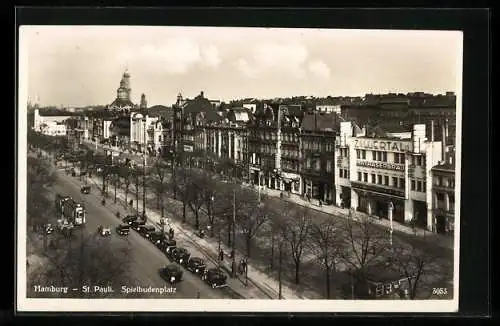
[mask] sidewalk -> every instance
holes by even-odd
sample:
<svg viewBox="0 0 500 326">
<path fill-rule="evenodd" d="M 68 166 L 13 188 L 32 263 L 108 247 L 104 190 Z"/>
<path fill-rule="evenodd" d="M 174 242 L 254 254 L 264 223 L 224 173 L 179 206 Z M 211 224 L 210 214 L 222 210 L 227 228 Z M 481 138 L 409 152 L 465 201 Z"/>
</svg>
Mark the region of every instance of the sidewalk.
<svg viewBox="0 0 500 326">
<path fill-rule="evenodd" d="M 450 236 L 445 236 L 438 234 L 419 228 L 414 229 L 408 226 L 406 226 L 394 221 L 393 226 L 394 231 L 414 236 L 425 237 L 433 242 L 440 247 L 453 250 L 454 246 L 454 238 Z M 345 209 L 332 205 L 320 205 L 313 202 L 309 202 L 295 194 L 291 194 L 290 197 L 286 196 L 285 195 L 284 200 L 327 214 L 339 217 L 348 218 L 349 214 L 349 209 Z M 280 198 L 281 191 L 273 189 L 269 189 L 265 187 L 261 187 L 261 193 L 273 197 Z M 373 223 L 388 229 L 390 228 L 390 221 L 386 219 L 378 219 L 374 218 Z M 247 184 L 245 182 L 244 186 L 253 188 L 258 192 L 258 186 Z M 368 215 L 360 211 L 355 213 L 361 216 L 366 216 Z"/>
<path fill-rule="evenodd" d="M 245 286 L 245 275 L 238 275 L 236 279 L 228 278 L 228 284 L 232 288 L 248 290 L 253 286 L 257 288 L 264 296 L 260 295 L 262 299 L 278 299 L 278 291 L 279 285 L 277 281 L 260 272 L 249 265 L 248 268 L 248 287 Z M 207 234 L 205 238 L 201 239 L 194 230 L 190 230 L 184 227 L 182 223 L 172 218 L 168 218 L 168 225 L 174 229 L 177 239 L 181 239 L 189 242 L 208 258 L 214 265 L 218 266 L 218 241 Z M 148 221 L 154 226 L 159 227 L 161 216 L 155 209 L 148 207 Z M 282 284 L 282 299 L 305 299 L 307 298 L 297 296 L 292 289 L 287 288 L 285 284 Z M 222 263 L 221 267 L 231 276 L 231 261 L 228 254 Z M 117 200 L 124 202 L 124 189 L 117 188 Z M 93 176 L 89 181 L 99 188 L 102 185 Z M 236 264 L 238 265 L 239 261 L 244 255 L 236 249 Z M 221 242 L 221 249 L 227 254 L 232 250 Z M 114 196 L 114 189 L 109 188 L 108 192 Z M 139 207 L 142 207 L 142 198 L 139 198 Z M 151 193 L 147 201 L 151 199 Z M 255 292 L 252 293 L 257 296 Z"/>
</svg>

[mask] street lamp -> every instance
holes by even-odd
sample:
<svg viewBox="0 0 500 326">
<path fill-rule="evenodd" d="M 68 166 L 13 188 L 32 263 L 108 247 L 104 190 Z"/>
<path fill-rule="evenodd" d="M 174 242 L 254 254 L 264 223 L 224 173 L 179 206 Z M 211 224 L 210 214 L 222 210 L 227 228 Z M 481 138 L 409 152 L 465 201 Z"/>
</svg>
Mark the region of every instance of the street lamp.
<svg viewBox="0 0 500 326">
<path fill-rule="evenodd" d="M 390 222 L 389 235 L 390 236 L 389 241 L 391 246 L 392 246 L 393 240 L 393 216 L 394 204 L 390 200 L 388 207 L 388 217 Z"/>
</svg>

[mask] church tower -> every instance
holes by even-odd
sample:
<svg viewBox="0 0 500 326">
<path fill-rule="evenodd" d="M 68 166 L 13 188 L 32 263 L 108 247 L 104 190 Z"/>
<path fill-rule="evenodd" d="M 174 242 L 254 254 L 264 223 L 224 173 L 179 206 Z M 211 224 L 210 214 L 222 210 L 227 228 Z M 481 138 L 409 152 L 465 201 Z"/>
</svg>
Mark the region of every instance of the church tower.
<svg viewBox="0 0 500 326">
<path fill-rule="evenodd" d="M 143 94 L 141 95 L 140 108 L 142 110 L 146 110 L 147 108 L 147 102 L 145 94 Z"/>
<path fill-rule="evenodd" d="M 127 69 L 125 71 L 120 82 L 120 86 L 117 91 L 117 98 L 123 101 L 130 101 L 131 94 L 130 79 L 130 75 Z"/>
</svg>

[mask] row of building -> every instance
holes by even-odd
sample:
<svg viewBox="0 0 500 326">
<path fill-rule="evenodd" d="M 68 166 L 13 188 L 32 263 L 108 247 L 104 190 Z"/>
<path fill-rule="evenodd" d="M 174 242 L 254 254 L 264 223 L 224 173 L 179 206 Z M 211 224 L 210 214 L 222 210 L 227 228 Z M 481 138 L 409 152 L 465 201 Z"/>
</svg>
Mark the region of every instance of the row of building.
<svg viewBox="0 0 500 326">
<path fill-rule="evenodd" d="M 418 225 L 439 233 L 452 232 L 454 223 L 455 190 L 454 147 L 450 129 L 450 116 L 436 117 L 428 123 L 398 123 L 389 126 L 362 124 L 354 119 L 347 120 L 339 111 L 324 109 L 318 111 L 305 109 L 299 105 L 276 105 L 272 103 L 250 103 L 219 110 L 216 101 L 208 100 L 202 92 L 193 99 L 185 99 L 179 94 L 176 103 L 171 106 L 148 106 L 144 94 L 139 105 L 134 105 L 130 100 L 130 74 L 124 73 L 116 98 L 105 111 L 89 113 L 83 116 L 64 119 L 73 122 L 66 133 L 82 140 L 91 140 L 157 156 L 190 158 L 188 163 L 207 168 L 224 162 L 232 169 L 224 171 L 255 185 L 280 190 L 290 196 L 300 196 L 329 205 L 348 207 L 387 219 L 389 205 L 394 207 L 393 220 L 403 223 L 414 222 Z M 47 122 L 35 111 L 35 128 Z"/>
</svg>

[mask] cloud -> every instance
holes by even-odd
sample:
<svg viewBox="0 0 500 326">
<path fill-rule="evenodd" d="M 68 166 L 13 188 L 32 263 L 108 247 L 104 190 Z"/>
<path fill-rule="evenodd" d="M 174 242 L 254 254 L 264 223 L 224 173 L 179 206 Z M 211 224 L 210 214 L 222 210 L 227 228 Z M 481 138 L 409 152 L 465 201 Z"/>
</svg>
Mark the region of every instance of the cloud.
<svg viewBox="0 0 500 326">
<path fill-rule="evenodd" d="M 217 68 L 220 64 L 222 60 L 221 60 L 219 52 L 216 46 L 211 45 L 206 47 L 202 50 L 202 65 L 211 68 Z"/>
<path fill-rule="evenodd" d="M 249 58 L 241 58 L 234 63 L 239 71 L 248 77 L 254 77 L 266 75 L 285 75 L 289 77 L 293 77 L 300 78 L 304 77 L 305 72 L 303 67 L 309 54 L 307 48 L 303 45 L 299 43 L 285 43 L 270 42 L 256 45 L 250 53 Z"/>
<path fill-rule="evenodd" d="M 308 66 L 309 71 L 316 76 L 321 78 L 328 79 L 330 76 L 330 71 L 329 67 L 322 61 L 320 60 L 317 60 L 310 62 Z"/>
</svg>

